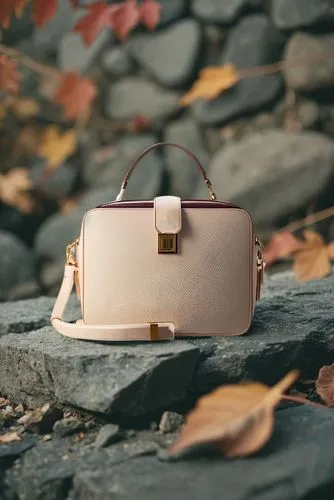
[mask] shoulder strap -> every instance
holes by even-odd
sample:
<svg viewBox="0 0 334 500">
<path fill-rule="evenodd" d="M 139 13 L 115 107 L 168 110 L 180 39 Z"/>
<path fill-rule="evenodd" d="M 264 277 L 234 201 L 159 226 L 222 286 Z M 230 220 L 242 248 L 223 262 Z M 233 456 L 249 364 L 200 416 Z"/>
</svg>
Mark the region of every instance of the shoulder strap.
<svg viewBox="0 0 334 500">
<path fill-rule="evenodd" d="M 51 322 L 54 328 L 63 335 L 74 338 L 79 339 L 102 341 L 141 341 L 170 340 L 174 340 L 174 327 L 173 323 L 136 324 L 120 325 L 85 325 L 81 319 L 75 323 L 70 323 L 63 321 L 62 317 L 73 288 L 75 275 L 77 268 L 73 265 L 66 265 L 62 284 L 51 315 Z"/>
</svg>

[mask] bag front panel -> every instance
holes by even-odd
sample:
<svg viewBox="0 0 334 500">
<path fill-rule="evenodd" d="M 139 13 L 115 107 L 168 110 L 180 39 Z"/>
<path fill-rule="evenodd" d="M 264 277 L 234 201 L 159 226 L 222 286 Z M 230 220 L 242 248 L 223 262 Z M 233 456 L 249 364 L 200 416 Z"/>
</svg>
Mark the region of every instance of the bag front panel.
<svg viewBox="0 0 334 500">
<path fill-rule="evenodd" d="M 81 290 L 81 304 L 84 323 L 92 325 L 169 322 L 174 322 L 177 335 L 236 335 L 244 333 L 250 327 L 255 301 L 253 229 L 251 219 L 245 211 L 235 208 L 182 208 L 182 228 L 177 237 L 177 254 L 158 254 L 158 235 L 154 225 L 154 213 L 152 208 L 120 208 L 96 208 L 87 213 L 83 221 L 78 255 Z"/>
</svg>

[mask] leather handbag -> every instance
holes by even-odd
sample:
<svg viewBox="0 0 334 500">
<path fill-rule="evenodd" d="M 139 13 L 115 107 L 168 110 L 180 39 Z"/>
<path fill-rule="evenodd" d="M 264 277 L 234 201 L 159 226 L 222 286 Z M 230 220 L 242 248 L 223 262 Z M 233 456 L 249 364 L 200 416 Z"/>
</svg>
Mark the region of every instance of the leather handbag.
<svg viewBox="0 0 334 500">
<path fill-rule="evenodd" d="M 157 143 L 145 150 L 131 165 L 126 174 L 116 200 L 99 206 L 87 212 L 83 218 L 80 236 L 66 248 L 66 260 L 64 276 L 60 291 L 52 312 L 51 321 L 55 329 L 69 337 L 102 341 L 145 341 L 170 340 L 176 337 L 241 335 L 250 328 L 256 302 L 259 298 L 263 274 L 262 246 L 254 231 L 251 217 L 246 211 L 235 205 L 217 200 L 205 171 L 196 157 L 182 146 L 169 143 Z M 160 146 L 176 147 L 191 156 L 209 191 L 209 200 L 184 200 L 174 196 L 159 196 L 150 201 L 122 201 L 130 176 L 141 160 L 151 151 Z M 74 284 L 81 303 L 82 319 L 74 323 L 63 322 L 62 316 Z"/>
</svg>

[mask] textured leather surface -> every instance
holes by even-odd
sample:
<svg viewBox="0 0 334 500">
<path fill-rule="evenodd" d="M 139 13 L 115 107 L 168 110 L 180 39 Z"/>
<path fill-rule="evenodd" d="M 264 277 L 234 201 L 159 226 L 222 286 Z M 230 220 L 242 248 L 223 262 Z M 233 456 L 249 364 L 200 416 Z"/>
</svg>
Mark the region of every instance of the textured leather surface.
<svg viewBox="0 0 334 500">
<path fill-rule="evenodd" d="M 182 224 L 181 207 L 181 200 L 179 197 L 171 196 L 163 196 L 155 198 L 154 203 L 154 222 L 157 232 L 161 233 L 174 234 L 178 233 L 181 229 Z"/>
<path fill-rule="evenodd" d="M 249 215 L 241 209 L 231 208 L 214 209 L 182 208 L 182 228 L 178 236 L 178 254 L 158 254 L 157 233 L 153 223 L 152 208 L 133 209 L 120 207 L 111 209 L 97 208 L 87 213 L 83 221 L 78 253 L 83 321 L 86 325 L 104 325 L 138 323 L 174 323 L 176 335 L 237 335 L 246 332 L 250 325 L 255 305 L 256 257 L 252 224 Z"/>
</svg>

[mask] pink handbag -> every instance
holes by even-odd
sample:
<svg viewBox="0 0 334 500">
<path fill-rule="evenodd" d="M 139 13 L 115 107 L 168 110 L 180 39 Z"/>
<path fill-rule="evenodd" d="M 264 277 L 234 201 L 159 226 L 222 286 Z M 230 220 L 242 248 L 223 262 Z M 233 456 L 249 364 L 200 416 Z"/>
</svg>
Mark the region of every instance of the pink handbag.
<svg viewBox="0 0 334 500">
<path fill-rule="evenodd" d="M 204 336 L 241 335 L 250 328 L 256 302 L 260 297 L 260 290 L 263 277 L 263 262 L 260 242 L 254 233 L 252 220 L 248 213 L 235 205 L 217 200 L 205 171 L 196 157 L 179 144 L 157 143 L 145 150 L 132 164 L 127 172 L 116 200 L 88 211 L 83 218 L 80 237 L 67 247 L 64 277 L 52 314 L 51 321 L 55 329 L 69 337 L 102 341 L 143 341 L 170 340 L 177 336 Z M 171 146 L 179 148 L 192 157 L 209 190 L 210 200 L 183 200 L 174 196 L 160 196 L 151 201 L 121 201 L 130 177 L 142 158 L 155 148 L 162 146 Z M 75 282 L 81 305 L 82 319 L 73 324 L 63 321 L 62 316 Z"/>
</svg>

